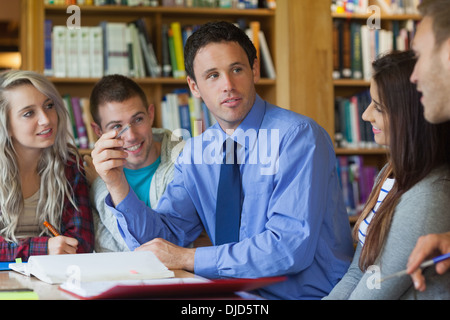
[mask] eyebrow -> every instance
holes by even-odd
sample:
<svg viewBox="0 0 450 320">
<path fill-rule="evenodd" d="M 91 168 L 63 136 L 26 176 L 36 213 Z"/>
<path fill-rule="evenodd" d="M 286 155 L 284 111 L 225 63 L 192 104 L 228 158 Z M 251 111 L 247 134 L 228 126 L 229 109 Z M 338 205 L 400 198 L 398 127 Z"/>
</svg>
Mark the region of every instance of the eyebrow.
<svg viewBox="0 0 450 320">
<path fill-rule="evenodd" d="M 216 66 L 215 68 L 211 68 L 203 72 L 202 75 L 205 76 L 212 72 L 217 70 Z M 236 62 L 232 63 L 229 67 L 232 68 L 236 66 L 241 66 L 241 67 L 245 66 L 245 64 L 240 62 Z"/>
<path fill-rule="evenodd" d="M 32 108 L 36 106 L 37 105 L 32 104 L 34 105 L 29 105 L 24 107 L 17 111 L 19 112 L 16 113 L 21 113 L 26 110 Z M 43 106 L 49 102 L 53 101 L 52 100 L 51 98 L 47 98 L 42 104 L 42 106 Z"/>
<path fill-rule="evenodd" d="M 116 121 L 118 120 L 114 121 L 115 120 L 108 122 L 105 126 L 105 128 L 107 128 L 112 125 L 122 124 L 124 122 L 122 121 Z M 131 117 L 132 120 L 139 116 L 139 115 L 144 114 L 146 114 L 142 111 L 140 111 L 136 113 Z"/>
<path fill-rule="evenodd" d="M 376 105 L 381 106 L 382 106 L 382 104 L 378 102 L 374 99 L 372 97 L 372 100 Z"/>
</svg>

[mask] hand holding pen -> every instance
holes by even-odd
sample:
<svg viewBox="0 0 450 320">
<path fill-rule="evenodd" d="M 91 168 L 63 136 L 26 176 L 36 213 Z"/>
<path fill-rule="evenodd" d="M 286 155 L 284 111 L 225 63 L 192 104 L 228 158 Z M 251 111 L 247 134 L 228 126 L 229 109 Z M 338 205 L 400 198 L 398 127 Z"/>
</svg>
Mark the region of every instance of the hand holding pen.
<svg viewBox="0 0 450 320">
<path fill-rule="evenodd" d="M 77 239 L 60 235 L 58 231 L 49 223 L 45 220 L 44 224 L 50 231 L 54 235 L 48 241 L 48 255 L 61 254 L 75 254 L 77 250 L 78 243 Z"/>
<path fill-rule="evenodd" d="M 437 234 L 429 234 L 419 238 L 409 258 L 407 266 L 407 271 L 411 276 L 413 280 L 415 288 L 420 291 L 424 291 L 426 288 L 426 282 L 419 266 L 427 257 L 446 253 L 450 255 L 450 231 L 445 233 Z M 436 263 L 436 272 L 439 274 L 443 274 L 450 271 L 450 259 Z"/>
<path fill-rule="evenodd" d="M 122 168 L 127 164 L 128 151 L 127 153 L 123 148 L 126 142 L 123 138 L 124 133 L 131 128 L 130 125 L 125 125 L 119 133 L 115 130 L 106 131 L 97 141 L 91 153 L 92 161 L 96 171 L 105 184 L 111 196 L 114 205 L 118 204 L 125 198 L 129 191 L 129 186 Z"/>
<path fill-rule="evenodd" d="M 447 253 L 426 261 L 420 264 L 419 269 L 422 270 L 426 268 L 436 264 L 447 260 L 450 259 L 450 253 Z M 380 282 L 383 282 L 390 279 L 403 276 L 408 274 L 408 269 L 404 269 L 406 270 L 403 270 L 387 276 L 381 279 Z"/>
</svg>

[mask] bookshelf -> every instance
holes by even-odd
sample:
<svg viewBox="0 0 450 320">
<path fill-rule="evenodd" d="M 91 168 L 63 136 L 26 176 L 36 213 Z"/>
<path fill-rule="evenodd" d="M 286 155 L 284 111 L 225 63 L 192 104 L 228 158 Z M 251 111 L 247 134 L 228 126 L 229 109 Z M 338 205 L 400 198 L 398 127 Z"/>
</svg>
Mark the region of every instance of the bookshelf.
<svg viewBox="0 0 450 320">
<path fill-rule="evenodd" d="M 129 23 L 142 18 L 145 22 L 148 33 L 152 41 L 158 62 L 162 62 L 162 26 L 176 21 L 182 25 L 201 24 L 213 20 L 225 20 L 233 22 L 243 18 L 248 24 L 252 21 L 258 21 L 264 33 L 270 48 L 274 47 L 275 37 L 274 33 L 275 11 L 270 9 L 236 9 L 165 7 L 161 6 L 155 7 L 148 7 L 144 6 L 134 7 L 109 5 L 101 6 L 80 6 L 81 18 L 81 26 L 97 26 L 103 21 Z M 50 20 L 53 26 L 65 26 L 70 15 L 66 11 L 67 5 L 46 5 L 43 0 L 21 0 L 21 51 L 23 58 L 22 69 L 44 72 L 45 29 L 44 28 L 45 20 Z M 172 77 L 139 77 L 134 80 L 142 86 L 150 102 L 156 106 L 155 126 L 160 127 L 162 123 L 161 101 L 166 94 L 178 88 L 187 87 L 186 80 Z M 62 95 L 68 94 L 72 96 L 83 97 L 89 97 L 91 90 L 99 78 L 56 77 L 51 75 L 48 79 L 53 82 Z M 263 78 L 257 85 L 257 92 L 265 99 L 276 104 L 276 79 Z M 89 150 L 79 150 L 83 153 L 89 153 Z M 275 53 L 271 52 L 273 58 Z"/>
<path fill-rule="evenodd" d="M 149 25 L 149 31 L 157 48 L 162 40 L 160 35 L 162 25 L 176 20 L 183 24 L 198 24 L 213 20 L 226 20 L 234 22 L 238 19 L 245 19 L 249 21 L 259 21 L 264 32 L 275 64 L 276 79 L 262 79 L 257 85 L 257 93 L 270 102 L 308 116 L 314 119 L 327 130 L 332 138 L 334 133 L 333 104 L 333 80 L 328 76 L 331 72 L 331 22 L 329 18 L 329 4 L 325 1 L 306 1 L 285 0 L 277 2 L 277 10 L 265 9 L 223 9 L 203 8 L 153 7 L 81 6 L 81 24 L 88 26 L 98 25 L 100 21 L 128 22 L 143 17 Z M 44 21 L 49 18 L 55 24 L 64 25 L 69 15 L 66 11 L 67 6 L 53 5 L 45 5 L 43 0 L 21 0 L 21 24 L 20 47 L 22 58 L 22 69 L 44 72 Z M 143 78 L 136 80 L 144 89 L 150 100 L 156 107 L 155 126 L 161 125 L 160 100 L 167 92 L 185 85 L 185 80 L 169 78 Z M 82 78 L 59 78 L 51 77 L 50 79 L 61 93 L 87 97 L 98 79 Z M 161 52 L 156 49 L 157 58 L 161 59 Z M 304 53 L 304 57 L 299 58 L 299 52 Z"/>
<path fill-rule="evenodd" d="M 363 8 L 362 12 L 331 12 L 331 18 L 333 26 L 333 78 L 332 83 L 336 109 L 335 116 L 336 122 L 342 121 L 343 104 L 350 99 L 350 104 L 364 104 L 356 109 L 358 113 L 356 117 L 360 119 L 362 113 L 370 102 L 367 98 L 356 99 L 352 100 L 352 97 L 364 97 L 364 92 L 370 88 L 370 73 L 365 73 L 363 69 L 371 68 L 371 62 L 377 55 L 393 49 L 400 50 L 408 49 L 411 40 L 414 34 L 415 23 L 420 20 L 420 15 L 412 12 L 415 8 L 399 9 L 409 13 L 387 13 L 383 8 L 380 12 L 380 29 L 366 33 L 365 40 L 362 29 L 358 27 L 366 24 L 373 13 L 365 13 L 367 8 Z M 349 162 L 346 168 L 342 167 L 341 174 L 348 175 L 344 179 L 341 175 L 342 182 L 348 186 L 343 186 L 344 196 L 347 208 L 351 207 L 350 211 L 357 214 L 350 217 L 350 222 L 354 223 L 369 191 L 366 178 L 362 177 L 362 171 L 369 167 L 381 169 L 387 161 L 387 149 L 374 145 L 363 147 L 358 144 L 347 147 L 341 147 L 347 143 L 348 131 L 344 133 L 345 125 L 341 122 L 336 129 L 339 133 L 335 138 L 337 156 L 340 163 Z M 356 184 L 358 184 L 358 192 L 361 197 L 361 203 L 355 207 L 349 206 Z M 383 0 L 356 1 L 355 3 L 370 5 L 381 5 Z M 367 60 L 355 65 L 354 58 L 358 54 Z M 356 53 L 354 48 L 366 46 L 366 56 L 360 52 Z M 352 166 L 358 166 L 360 160 L 366 168 L 360 168 L 353 172 Z M 352 174 L 357 182 L 352 186 Z M 351 70 L 350 75 L 345 73 L 346 68 Z M 387 40 L 383 44 L 383 37 Z M 346 124 L 351 121 L 345 119 Z M 355 41 L 356 36 L 360 39 Z"/>
<path fill-rule="evenodd" d="M 370 86 L 370 80 L 364 77 L 357 79 L 350 77 L 351 78 L 341 77 L 342 78 L 332 80 L 334 93 L 333 94 L 334 98 L 339 97 L 349 97 L 365 90 L 368 90 Z M 393 27 L 393 23 L 404 24 L 408 21 L 413 21 L 414 23 L 420 20 L 420 15 L 411 13 L 405 14 L 387 14 L 381 11 L 381 30 L 388 30 L 392 31 Z M 331 15 L 333 22 L 337 20 L 352 22 L 356 22 L 362 25 L 373 15 L 369 13 L 359 13 L 339 12 L 341 13 L 332 12 Z M 358 154 L 374 156 L 380 155 L 381 156 L 385 156 L 386 150 L 382 148 L 373 148 L 369 149 L 361 148 L 353 148 L 349 149 L 336 147 L 336 153 L 339 155 Z M 379 2 L 373 1 L 368 4 L 375 3 Z M 393 49 L 397 49 L 394 44 Z"/>
</svg>

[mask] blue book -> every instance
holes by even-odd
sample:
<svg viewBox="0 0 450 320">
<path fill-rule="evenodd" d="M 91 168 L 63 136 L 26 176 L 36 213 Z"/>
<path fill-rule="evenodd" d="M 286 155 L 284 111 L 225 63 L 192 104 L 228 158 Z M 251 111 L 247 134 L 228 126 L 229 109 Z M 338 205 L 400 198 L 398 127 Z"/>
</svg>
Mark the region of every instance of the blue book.
<svg viewBox="0 0 450 320">
<path fill-rule="evenodd" d="M 8 262 L 0 262 L 0 271 L 7 271 L 12 270 L 9 266 L 9 264 L 14 263 L 15 263 L 15 261 L 12 261 Z M 21 263 L 25 263 L 27 262 L 23 262 Z"/>
<path fill-rule="evenodd" d="M 45 30 L 44 49 L 45 59 L 44 74 L 47 76 L 53 76 L 53 72 L 52 51 L 52 21 L 47 19 L 46 21 L 45 19 Z"/>
<path fill-rule="evenodd" d="M 0 262 L 0 271 L 7 271 L 12 269 L 10 267 L 9 269 L 9 264 L 14 262 Z"/>
</svg>

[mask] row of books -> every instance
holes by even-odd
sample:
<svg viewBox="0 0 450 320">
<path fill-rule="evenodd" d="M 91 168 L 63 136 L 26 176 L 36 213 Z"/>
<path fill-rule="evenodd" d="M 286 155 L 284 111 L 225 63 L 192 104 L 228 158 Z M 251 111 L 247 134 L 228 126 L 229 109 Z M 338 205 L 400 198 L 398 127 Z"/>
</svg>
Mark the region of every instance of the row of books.
<svg viewBox="0 0 450 320">
<path fill-rule="evenodd" d="M 159 6 L 174 7 L 191 7 L 189 8 L 198 7 L 221 8 L 254 9 L 261 8 L 276 9 L 276 0 L 45 0 L 45 4 L 50 5 L 91 5 L 96 6 L 111 5 L 134 6 L 150 6 L 155 7 Z"/>
<path fill-rule="evenodd" d="M 93 148 L 97 138 L 91 126 L 91 124 L 93 121 L 89 108 L 89 98 L 79 97 L 74 97 L 67 94 L 63 96 L 63 101 L 68 112 L 69 116 L 68 129 L 74 138 L 76 146 L 81 149 L 86 149 Z"/>
<path fill-rule="evenodd" d="M 368 166 L 364 164 L 362 156 L 337 156 L 337 170 L 343 193 L 344 202 L 349 216 L 355 216 L 361 213 L 364 205 L 367 201 L 374 184 L 376 178 L 379 172 L 378 168 L 374 166 Z"/>
<path fill-rule="evenodd" d="M 49 76 L 73 78 L 97 78 L 111 74 L 120 74 L 132 77 L 159 77 L 162 69 L 158 63 L 152 43 L 146 31 L 145 21 L 140 19 L 128 24 L 124 23 L 101 22 L 100 26 L 89 27 L 71 28 L 64 26 L 52 26 L 51 20 L 46 20 L 45 31 L 45 74 Z"/>
<path fill-rule="evenodd" d="M 201 25 L 182 25 L 178 22 L 174 22 L 169 25 L 162 25 L 162 77 L 184 78 L 186 75 L 185 71 L 184 48 L 186 42 L 190 35 L 198 29 Z M 252 41 L 257 51 L 258 57 L 261 64 L 261 75 L 269 79 L 276 79 L 276 74 L 273 59 L 264 33 L 260 25 L 260 21 L 252 21 L 248 22 L 244 19 L 239 19 L 235 24 L 245 31 L 247 35 Z"/>
<path fill-rule="evenodd" d="M 331 3 L 331 12 L 334 13 L 358 13 L 363 14 L 367 13 L 369 4 L 369 0 L 332 0 Z"/>
<path fill-rule="evenodd" d="M 172 92 L 165 95 L 161 104 L 162 127 L 171 130 L 176 135 L 186 140 L 199 135 L 216 122 L 214 117 L 201 99 L 191 96 L 188 89 L 182 88 L 184 89 L 177 89 Z"/>
<path fill-rule="evenodd" d="M 371 63 L 380 55 L 393 50 L 400 50 L 402 51 L 410 49 L 412 40 L 415 34 L 416 24 L 413 20 L 408 20 L 404 22 L 398 21 L 392 21 L 392 30 L 376 29 L 369 29 L 368 25 L 341 19 L 335 19 L 333 22 L 333 79 L 348 78 L 370 80 L 372 70 Z"/>
<path fill-rule="evenodd" d="M 372 13 L 368 11 L 370 5 L 374 5 L 379 7 L 382 13 L 391 15 L 400 14 L 418 14 L 417 6 L 420 4 L 421 0 L 371 0 L 373 1 L 365 0 L 332 0 L 331 7 L 331 13 L 354 13 L 363 14 Z"/>
<path fill-rule="evenodd" d="M 53 26 L 51 20 L 45 20 L 45 74 L 49 76 L 73 78 L 99 78 L 104 75 L 119 74 L 135 78 L 150 77 L 154 78 L 161 77 L 185 78 L 184 52 L 184 46 L 188 37 L 200 26 L 190 25 L 181 26 L 180 21 L 162 25 L 162 64 L 159 62 L 144 19 L 139 19 L 131 23 L 117 22 L 103 22 L 98 26 L 91 27 L 69 28 L 65 26 Z M 252 39 L 262 60 L 262 73 L 272 80 L 276 77 L 273 61 L 263 32 L 260 28 L 259 22 L 250 22 L 247 33 Z M 243 20 L 238 23 L 245 27 Z"/>
<path fill-rule="evenodd" d="M 221 8 L 249 9 L 265 8 L 276 9 L 276 0 L 162 0 L 161 3 L 162 6 L 177 7 L 198 7 Z"/>
<path fill-rule="evenodd" d="M 369 90 L 366 90 L 348 98 L 336 97 L 335 102 L 335 143 L 337 148 L 376 148 L 381 147 L 375 143 L 371 124 L 369 122 L 362 120 L 362 115 L 371 102 L 371 98 Z"/>
</svg>

